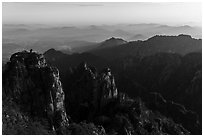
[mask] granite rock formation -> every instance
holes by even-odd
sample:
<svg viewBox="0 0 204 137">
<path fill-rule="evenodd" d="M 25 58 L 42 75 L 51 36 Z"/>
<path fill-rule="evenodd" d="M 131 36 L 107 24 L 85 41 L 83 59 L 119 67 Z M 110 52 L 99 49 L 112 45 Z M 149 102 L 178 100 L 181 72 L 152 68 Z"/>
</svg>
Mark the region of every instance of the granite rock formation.
<svg viewBox="0 0 204 137">
<path fill-rule="evenodd" d="M 68 126 L 69 122 L 66 114 L 64 102 L 65 95 L 60 82 L 59 77 L 59 72 L 57 68 L 47 65 L 44 56 L 35 52 L 29 51 L 31 52 L 25 51 L 16 53 L 11 56 L 10 61 L 6 64 L 6 68 L 3 74 L 3 97 L 9 97 L 16 103 L 21 106 L 24 112 L 28 112 L 32 116 L 43 117 L 47 118 L 51 126 L 52 130 L 60 131 L 60 127 Z"/>
<path fill-rule="evenodd" d="M 92 118 L 92 115 L 96 113 L 101 110 L 106 103 L 113 99 L 117 99 L 118 95 L 117 89 L 116 87 L 114 78 L 109 68 L 105 68 L 101 73 L 98 73 L 95 67 L 91 67 L 87 66 L 86 62 L 83 62 L 80 64 L 75 68 L 70 68 L 66 79 L 67 83 L 65 86 L 66 92 L 69 96 L 67 96 L 66 100 L 67 104 L 71 104 L 67 106 L 67 110 L 71 112 L 69 113 L 76 112 L 77 112 L 77 114 L 73 113 L 73 117 L 77 117 L 77 119 L 86 119 L 87 117 Z M 83 110 L 87 112 L 82 112 L 83 116 L 79 115 L 78 111 L 82 111 Z"/>
</svg>

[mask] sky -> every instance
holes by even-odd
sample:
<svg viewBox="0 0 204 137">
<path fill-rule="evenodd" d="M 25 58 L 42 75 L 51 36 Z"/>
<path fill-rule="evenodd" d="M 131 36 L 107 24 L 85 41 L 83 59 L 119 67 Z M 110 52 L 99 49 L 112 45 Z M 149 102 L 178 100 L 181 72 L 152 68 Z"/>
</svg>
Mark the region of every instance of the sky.
<svg viewBox="0 0 204 137">
<path fill-rule="evenodd" d="M 73 3 L 69 2 L 65 3 L 41 2 L 29 2 L 25 3 L 19 2 L 3 2 L 2 7 L 3 11 L 2 14 L 3 24 L 55 24 L 79 25 L 103 25 L 126 24 L 149 23 L 155 23 L 171 25 L 187 25 L 202 26 L 202 3 L 183 2 L 179 3 L 178 2 L 170 3 L 165 2 L 163 3 L 153 3 L 149 2 L 143 3 L 139 2 L 131 3 L 97 3 Z"/>
</svg>

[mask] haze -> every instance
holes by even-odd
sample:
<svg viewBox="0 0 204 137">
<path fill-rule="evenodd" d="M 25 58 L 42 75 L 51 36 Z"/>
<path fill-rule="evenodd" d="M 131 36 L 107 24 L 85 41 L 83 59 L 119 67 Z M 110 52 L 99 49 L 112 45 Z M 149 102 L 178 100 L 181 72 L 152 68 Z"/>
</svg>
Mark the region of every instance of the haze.
<svg viewBox="0 0 204 137">
<path fill-rule="evenodd" d="M 105 25 L 122 24 L 147 23 L 157 23 L 171 25 L 190 25 L 201 26 L 202 8 L 201 3 L 139 3 L 79 3 L 46 3 L 42 2 L 34 3 L 9 3 L 5 2 L 2 4 L 3 10 L 3 24 L 48 24 L 75 25 L 73 26 L 82 25 L 100 25 L 107 24 Z"/>
</svg>

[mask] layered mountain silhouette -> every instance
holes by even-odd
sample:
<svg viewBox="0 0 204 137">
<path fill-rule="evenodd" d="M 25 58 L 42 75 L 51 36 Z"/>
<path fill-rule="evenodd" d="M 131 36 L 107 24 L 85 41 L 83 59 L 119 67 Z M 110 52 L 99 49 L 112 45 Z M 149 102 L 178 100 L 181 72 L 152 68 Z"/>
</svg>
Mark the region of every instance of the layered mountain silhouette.
<svg viewBox="0 0 204 137">
<path fill-rule="evenodd" d="M 188 35 L 186 35 L 180 34 L 182 35 L 174 36 L 158 36 L 160 35 L 154 36 L 144 41 L 142 41 L 128 42 L 128 43 L 117 46 L 112 47 L 107 49 L 103 49 L 95 51 L 91 51 L 89 52 L 93 54 L 111 60 L 122 57 L 131 56 L 138 56 L 140 57 L 152 55 L 156 53 L 161 52 L 176 53 L 184 55 L 190 52 L 201 52 L 202 47 L 202 43 L 201 39 L 195 39 Z"/>
<path fill-rule="evenodd" d="M 116 38 L 111 38 L 99 44 L 96 49 L 91 49 L 90 52 L 69 55 L 53 49 L 48 50 L 43 54 L 30 50 L 15 53 L 10 57 L 10 61 L 3 66 L 3 92 L 2 90 L 3 100 L 2 117 L 3 123 L 2 128 L 3 134 L 96 134 L 100 135 L 107 134 L 124 135 L 141 134 L 202 134 L 202 65 L 201 40 L 193 38 L 187 35 L 181 35 L 177 36 L 155 36 L 145 41 L 141 41 L 127 42 L 124 40 Z"/>
<path fill-rule="evenodd" d="M 22 48 L 18 50 L 13 50 L 17 48 L 15 47 L 12 49 L 6 45 L 11 44 L 16 44 L 20 45 L 24 49 L 30 50 L 31 49 L 38 51 L 44 52 L 51 48 L 55 48 L 56 50 L 60 50 L 66 53 L 73 53 L 77 52 L 79 53 L 84 52 L 91 49 L 102 41 L 107 39 L 111 37 L 121 38 L 127 41 L 134 40 L 132 41 L 139 40 L 144 40 L 155 35 L 178 35 L 182 33 L 190 35 L 195 38 L 202 38 L 202 28 L 197 26 L 190 26 L 186 25 L 180 26 L 171 26 L 162 24 L 147 23 L 143 23 L 139 24 L 129 24 L 107 25 L 93 25 L 81 27 L 79 26 L 57 26 L 42 24 L 2 24 L 2 39 L 3 43 L 2 45 L 4 50 L 3 54 L 3 58 L 8 58 L 14 53 L 21 50 Z"/>
</svg>

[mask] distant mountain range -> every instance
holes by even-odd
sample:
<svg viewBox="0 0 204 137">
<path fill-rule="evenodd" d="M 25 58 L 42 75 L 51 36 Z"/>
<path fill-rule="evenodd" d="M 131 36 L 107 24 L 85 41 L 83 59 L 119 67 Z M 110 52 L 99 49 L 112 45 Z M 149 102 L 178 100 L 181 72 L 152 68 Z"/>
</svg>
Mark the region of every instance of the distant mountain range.
<svg viewBox="0 0 204 137">
<path fill-rule="evenodd" d="M 45 57 L 48 57 L 48 62 L 51 58 L 52 61 L 56 61 L 56 63 L 59 63 L 57 59 L 55 58 L 60 58 L 61 61 L 62 59 L 59 57 L 67 58 L 75 64 L 78 64 L 73 62 L 78 62 L 83 61 L 83 59 L 87 61 L 92 60 L 98 60 L 99 57 L 103 63 L 103 59 L 106 63 L 108 61 L 112 61 L 117 59 L 131 56 L 141 58 L 147 56 L 153 55 L 157 53 L 175 53 L 183 55 L 193 52 L 202 52 L 202 40 L 200 39 L 195 39 L 188 35 L 186 35 L 180 34 L 182 35 L 174 36 L 163 36 L 157 35 L 152 37 L 147 40 L 143 41 L 136 41 L 128 42 L 122 39 L 118 38 L 113 38 L 113 37 L 104 41 L 100 43 L 94 44 L 90 46 L 90 50 L 83 53 L 77 54 L 67 55 L 53 49 L 49 50 L 45 52 Z M 80 58 L 80 61 L 72 61 L 76 59 L 77 58 L 74 57 Z M 84 59 L 85 56 L 90 57 L 88 60 L 88 58 Z M 69 63 L 67 64 L 71 64 L 73 63 Z"/>
<path fill-rule="evenodd" d="M 157 35 L 150 38 L 144 41 L 136 41 L 128 42 L 118 46 L 113 46 L 109 48 L 97 50 L 89 51 L 91 53 L 95 55 L 100 56 L 106 59 L 112 60 L 117 58 L 129 56 L 139 56 L 141 57 L 154 54 L 159 52 L 176 53 L 184 55 L 185 54 L 192 52 L 201 52 L 202 50 L 202 40 L 200 39 L 195 39 L 188 35 L 186 35 L 180 34 L 182 35 L 174 36 L 167 36 Z M 115 45 L 114 43 L 111 45 Z"/>
<path fill-rule="evenodd" d="M 79 53 L 87 51 L 92 49 L 94 45 L 97 45 L 103 41 L 111 37 L 120 38 L 124 39 L 126 41 L 130 41 L 145 40 L 155 35 L 174 35 L 185 34 L 190 35 L 194 38 L 201 38 L 202 34 L 201 27 L 185 25 L 183 26 L 172 26 L 161 24 L 148 24 L 142 23 L 144 24 L 130 24 L 108 25 L 104 25 L 98 26 L 94 25 L 88 26 L 55 26 L 39 24 L 3 24 L 2 29 L 2 35 L 3 45 L 6 53 L 7 51 L 7 43 L 11 43 L 20 45 L 26 49 L 31 49 L 44 52 L 51 48 L 57 49 L 69 54 L 78 52 Z"/>
</svg>

